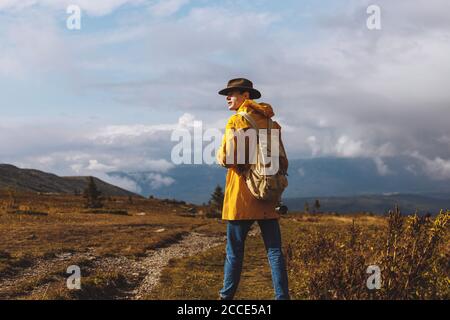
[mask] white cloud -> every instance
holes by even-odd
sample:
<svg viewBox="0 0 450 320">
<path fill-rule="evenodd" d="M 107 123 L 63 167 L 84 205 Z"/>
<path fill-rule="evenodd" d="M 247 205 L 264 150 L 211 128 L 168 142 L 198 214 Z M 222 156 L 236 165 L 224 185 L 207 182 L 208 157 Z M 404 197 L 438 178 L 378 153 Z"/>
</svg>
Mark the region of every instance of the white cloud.
<svg viewBox="0 0 450 320">
<path fill-rule="evenodd" d="M 160 173 L 150 172 L 133 172 L 128 174 L 130 178 L 134 180 L 132 181 L 136 181 L 141 185 L 145 184 L 144 185 L 148 186 L 152 189 L 154 190 L 158 189 L 172 185 L 175 181 L 172 177 L 164 175 Z"/>
<path fill-rule="evenodd" d="M 373 159 L 377 169 L 379 175 L 384 176 L 392 173 L 388 166 L 385 163 L 381 157 L 376 157 Z"/>
<path fill-rule="evenodd" d="M 412 164 L 410 164 L 406 166 L 406 170 L 410 172 L 415 176 L 419 175 L 418 174 L 416 166 Z"/>
<path fill-rule="evenodd" d="M 106 182 L 132 192 L 138 193 L 138 194 L 142 192 L 142 190 L 140 186 L 134 181 L 125 177 L 112 176 L 104 173 L 105 172 L 98 172 L 93 174 L 100 179 Z"/>
<path fill-rule="evenodd" d="M 306 142 L 310 150 L 311 156 L 326 156 L 350 158 L 361 157 L 370 158 L 374 158 L 388 157 L 396 155 L 396 150 L 389 141 L 380 145 L 375 145 L 371 140 L 364 141 L 355 139 L 345 134 L 338 136 L 332 132 L 325 132 L 316 136 L 310 136 L 306 138 Z M 297 132 L 296 140 L 298 144 L 298 140 L 299 135 Z"/>
<path fill-rule="evenodd" d="M 185 113 L 179 118 L 178 123 L 179 127 L 184 128 L 191 126 L 192 126 L 195 120 L 195 116 L 189 113 Z"/>
<path fill-rule="evenodd" d="M 70 5 L 78 5 L 81 9 L 86 11 L 89 15 L 100 16 L 109 14 L 120 7 L 126 4 L 133 4 L 131 5 L 141 4 L 145 2 L 144 0 L 99 0 L 95 1 L 91 0 L 0 0 L 0 11 L 11 11 L 16 12 L 38 6 L 61 10 L 66 8 Z"/>
<path fill-rule="evenodd" d="M 355 157 L 362 156 L 364 152 L 361 141 L 352 140 L 352 139 L 345 135 L 344 135 L 340 137 L 339 138 L 336 145 L 336 153 L 341 156 L 346 157 Z"/>
<path fill-rule="evenodd" d="M 169 160 L 172 144 L 170 140 L 171 128 L 178 128 L 180 120 L 174 124 L 156 125 L 110 126 L 99 127 L 95 125 L 82 125 L 75 123 L 51 123 L 39 122 L 39 124 L 27 123 L 11 124 L 7 126 L 0 127 L 0 155 L 3 161 L 23 167 L 34 168 L 62 175 L 97 175 L 103 172 L 103 176 L 112 171 L 136 172 L 141 171 L 151 171 L 157 173 L 164 173 L 175 167 Z M 153 184 L 161 184 L 170 183 L 170 180 L 164 179 L 160 176 L 155 176 Z M 166 140 L 166 144 L 161 142 Z"/>
<path fill-rule="evenodd" d="M 174 178 L 163 176 L 160 174 L 154 173 L 150 173 L 146 175 L 147 181 L 149 181 L 152 189 L 158 189 L 162 187 L 166 187 L 169 186 L 175 182 Z"/>
<path fill-rule="evenodd" d="M 161 142 L 161 134 L 167 134 L 176 128 L 176 125 L 146 125 L 138 124 L 136 125 L 114 125 L 101 128 L 97 131 L 89 135 L 88 138 L 96 144 L 103 145 L 125 146 L 132 144 L 144 144 L 152 141 L 155 142 Z"/>
<path fill-rule="evenodd" d="M 89 164 L 86 169 L 92 171 L 110 171 L 115 169 L 115 167 L 100 163 L 98 160 L 92 159 L 90 161 L 89 159 Z"/>
<path fill-rule="evenodd" d="M 445 159 L 450 158 L 448 127 L 450 97 L 447 85 L 450 81 L 450 66 L 448 62 L 450 43 L 449 2 L 445 0 L 378 1 L 383 11 L 383 29 L 379 32 L 369 32 L 365 27 L 365 5 L 370 1 L 348 1 L 348 10 L 337 9 L 333 18 L 314 11 L 308 14 L 324 24 L 300 28 L 298 24 L 284 24 L 285 13 L 265 10 L 263 5 L 250 11 L 238 6 L 209 6 L 204 2 L 179 17 L 166 17 L 179 11 L 185 4 L 184 0 L 154 1 L 149 8 L 143 1 L 77 1 L 90 15 L 104 15 L 124 5 L 142 4 L 163 19 L 148 19 L 148 9 L 141 15 L 134 15 L 125 22 L 123 18 L 112 28 L 96 33 L 84 32 L 69 39 L 76 39 L 74 46 L 57 27 L 58 20 L 42 10 L 25 13 L 30 8 L 60 8 L 67 1 L 35 0 L 0 0 L 0 10 L 28 14 L 27 18 L 1 21 L 0 42 L 0 76 L 21 75 L 25 80 L 29 74 L 44 82 L 43 73 L 51 72 L 64 79 L 75 77 L 77 87 L 88 88 L 93 95 L 102 95 L 131 109 L 140 107 L 188 113 L 172 124 L 151 125 L 141 124 L 104 126 L 87 130 L 87 135 L 79 135 L 80 130 L 58 126 L 54 129 L 32 127 L 13 129 L 0 137 L 1 146 L 0 153 L 16 161 L 40 157 L 42 164 L 60 170 L 64 167 L 44 156 L 59 158 L 59 153 L 85 154 L 81 159 L 61 160 L 74 170 L 87 170 L 90 160 L 96 160 L 99 164 L 120 169 L 143 169 L 154 166 L 168 169 L 167 163 L 159 163 L 170 146 L 168 132 L 178 126 L 189 126 L 194 119 L 222 128 L 225 124 L 223 99 L 215 94 L 232 77 L 243 75 L 252 79 L 279 116 L 288 153 L 291 157 L 310 156 L 372 157 L 381 175 L 389 171 L 382 158 L 398 155 L 410 150 L 416 150 L 431 162 L 429 173 L 446 173 Z"/>
<path fill-rule="evenodd" d="M 314 136 L 310 136 L 307 138 L 307 142 L 310 148 L 311 148 L 311 152 L 313 156 L 314 156 L 318 155 L 321 149 L 317 142 L 317 138 Z"/>
<path fill-rule="evenodd" d="M 0 42 L 0 77 L 2 74 L 16 78 L 21 78 L 34 72 L 40 71 L 58 70 L 65 67 L 63 61 L 66 53 L 64 43 L 58 35 L 54 25 L 46 19 L 41 16 L 28 16 L 31 20 L 24 18 L 18 19 L 13 23 L 8 25 L 0 30 L 0 35 L 2 39 Z"/>
<path fill-rule="evenodd" d="M 149 9 L 153 16 L 164 17 L 171 15 L 175 13 L 182 8 L 182 7 L 190 2 L 190 0 L 159 0 L 159 1 L 152 5 L 151 5 Z"/>
<path fill-rule="evenodd" d="M 432 178 L 439 180 L 450 179 L 450 160 L 444 159 L 440 157 L 435 157 L 434 159 L 430 159 L 416 151 L 411 154 L 411 156 L 421 161 L 424 172 Z"/>
</svg>

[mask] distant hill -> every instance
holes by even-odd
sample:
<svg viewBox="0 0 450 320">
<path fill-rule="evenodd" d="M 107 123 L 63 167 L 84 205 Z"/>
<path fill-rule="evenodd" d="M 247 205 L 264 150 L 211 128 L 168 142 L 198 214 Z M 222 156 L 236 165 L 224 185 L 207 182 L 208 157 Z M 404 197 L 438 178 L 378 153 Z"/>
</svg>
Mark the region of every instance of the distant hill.
<svg viewBox="0 0 450 320">
<path fill-rule="evenodd" d="M 67 177 L 63 177 L 37 170 L 31 169 L 22 169 L 12 165 L 6 164 L 0 164 L 0 189 L 11 187 L 19 191 L 43 192 L 54 193 L 63 193 L 72 194 L 76 192 L 82 192 L 87 184 L 87 177 L 79 176 Z M 120 196 L 137 195 L 134 193 L 123 189 L 105 182 L 99 179 L 94 177 L 94 180 L 99 190 L 106 196 Z"/>
<path fill-rule="evenodd" d="M 383 214 L 394 208 L 397 203 L 401 211 L 406 214 L 414 213 L 416 210 L 422 215 L 427 213 L 436 214 L 442 209 L 446 209 L 450 208 L 450 194 L 436 194 L 421 195 L 423 194 L 400 194 L 378 195 L 363 195 L 347 197 L 316 197 L 288 198 L 284 200 L 290 211 L 304 211 L 305 203 L 307 202 L 312 213 L 315 200 L 318 199 L 320 204 L 320 212 L 354 213 L 359 212 L 370 212 L 378 214 Z"/>
<path fill-rule="evenodd" d="M 368 158 L 329 158 L 293 159 L 289 161 L 289 185 L 284 194 L 284 198 L 325 197 L 344 197 L 363 196 L 369 194 L 413 194 L 426 195 L 431 192 L 450 194 L 450 179 L 433 179 L 423 172 L 420 161 L 411 157 L 396 157 L 384 159 L 386 172 L 380 174 L 374 161 Z M 164 173 L 147 171 L 143 172 L 109 172 L 111 176 L 126 178 L 136 182 L 144 196 L 153 195 L 160 198 L 173 198 L 199 204 L 208 201 L 217 183 L 223 187 L 225 183 L 226 169 L 222 168 L 217 165 L 178 165 Z M 165 178 L 170 178 L 173 182 L 169 184 L 155 184 L 151 177 L 159 174 Z"/>
</svg>

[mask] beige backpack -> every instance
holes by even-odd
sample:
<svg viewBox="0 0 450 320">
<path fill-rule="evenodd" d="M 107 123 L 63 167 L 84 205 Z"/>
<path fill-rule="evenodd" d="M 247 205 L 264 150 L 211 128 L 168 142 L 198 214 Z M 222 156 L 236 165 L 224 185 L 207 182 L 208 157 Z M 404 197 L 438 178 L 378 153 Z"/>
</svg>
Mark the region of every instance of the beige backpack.
<svg viewBox="0 0 450 320">
<path fill-rule="evenodd" d="M 252 117 L 248 113 L 240 112 L 238 114 L 243 116 L 251 125 L 256 131 L 258 135 L 256 150 L 256 160 L 245 173 L 246 183 L 250 191 L 254 197 L 260 200 L 271 201 L 280 201 L 282 193 L 288 185 L 288 181 L 286 175 L 281 173 L 279 169 L 276 174 L 271 174 L 270 169 L 271 164 L 264 163 L 263 150 L 267 147 L 267 154 L 271 156 L 271 131 L 273 126 L 273 122 L 269 117 L 268 122 L 268 133 L 266 141 L 262 141 L 259 138 L 259 130 L 258 126 Z M 279 157 L 287 157 L 282 143 L 280 144 Z"/>
</svg>

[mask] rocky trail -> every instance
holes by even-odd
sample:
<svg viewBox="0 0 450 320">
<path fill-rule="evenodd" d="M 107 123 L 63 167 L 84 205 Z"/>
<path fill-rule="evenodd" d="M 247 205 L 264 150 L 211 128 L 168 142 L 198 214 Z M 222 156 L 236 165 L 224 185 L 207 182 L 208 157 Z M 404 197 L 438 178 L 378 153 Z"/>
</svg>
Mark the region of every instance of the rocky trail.
<svg viewBox="0 0 450 320">
<path fill-rule="evenodd" d="M 116 288 L 116 296 L 104 298 L 111 299 L 141 299 L 154 290 L 158 283 L 162 270 L 168 265 L 170 260 L 194 255 L 214 247 L 225 243 L 224 236 L 209 236 L 195 232 L 191 232 L 175 242 L 167 246 L 148 251 L 145 256 L 132 258 L 124 257 L 96 257 L 91 250 L 81 253 L 61 253 L 50 259 L 37 259 L 29 266 L 12 275 L 0 275 L 0 299 L 7 299 L 25 297 L 30 294 L 45 299 L 48 286 L 53 282 L 67 279 L 70 274 L 49 273 L 49 270 L 63 270 L 78 261 L 84 261 L 89 269 L 104 273 L 111 272 L 118 272 L 127 278 L 128 285 L 124 288 Z M 83 266 L 81 266 L 81 276 L 83 277 Z M 30 280 L 36 285 L 30 287 Z M 81 277 L 81 286 L 84 281 Z"/>
<path fill-rule="evenodd" d="M 62 253 L 48 259 L 36 259 L 33 264 L 11 275 L 0 275 L 0 299 L 9 299 L 26 298 L 31 295 L 40 299 L 46 299 L 49 286 L 53 283 L 66 280 L 69 274 L 51 271 L 48 270 L 64 270 L 72 264 L 83 261 L 81 268 L 81 286 L 83 286 L 83 270 L 89 269 L 91 273 L 119 273 L 125 276 L 127 284 L 122 287 L 114 288 L 112 296 L 105 296 L 104 299 L 125 299 L 134 300 L 143 299 L 157 287 L 162 272 L 172 259 L 194 256 L 207 250 L 226 243 L 226 236 L 210 236 L 196 232 L 192 232 L 165 246 L 149 251 L 142 257 L 135 257 L 129 258 L 124 256 L 116 257 L 99 257 L 94 254 L 94 248 L 87 248 L 87 252 L 75 253 Z M 248 236 L 258 235 L 260 231 L 255 223 Z"/>
</svg>

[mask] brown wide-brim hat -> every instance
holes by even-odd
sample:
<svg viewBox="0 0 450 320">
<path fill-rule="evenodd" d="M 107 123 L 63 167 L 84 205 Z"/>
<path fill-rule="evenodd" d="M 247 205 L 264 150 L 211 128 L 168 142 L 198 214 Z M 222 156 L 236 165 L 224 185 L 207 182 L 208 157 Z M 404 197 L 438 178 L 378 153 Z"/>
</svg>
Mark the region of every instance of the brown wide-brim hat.
<svg viewBox="0 0 450 320">
<path fill-rule="evenodd" d="M 253 87 L 253 83 L 249 80 L 244 78 L 236 78 L 238 79 L 233 79 L 229 81 L 227 87 L 219 91 L 219 94 L 227 96 L 229 93 L 235 90 L 241 90 L 249 92 L 250 96 L 250 99 L 257 99 L 261 98 L 261 93 Z"/>
</svg>

